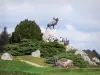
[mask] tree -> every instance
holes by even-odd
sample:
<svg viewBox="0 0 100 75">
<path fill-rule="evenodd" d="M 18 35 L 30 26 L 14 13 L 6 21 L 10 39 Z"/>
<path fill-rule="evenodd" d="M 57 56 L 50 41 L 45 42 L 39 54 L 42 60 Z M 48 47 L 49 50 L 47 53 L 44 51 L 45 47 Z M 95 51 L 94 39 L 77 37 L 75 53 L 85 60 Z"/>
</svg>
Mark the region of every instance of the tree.
<svg viewBox="0 0 100 75">
<path fill-rule="evenodd" d="M 0 48 L 1 52 L 2 52 L 4 48 L 4 44 L 5 46 L 9 41 L 9 34 L 7 32 L 7 28 L 5 26 L 4 29 L 0 35 Z"/>
<path fill-rule="evenodd" d="M 96 50 L 93 50 L 87 49 L 88 50 L 83 50 L 84 52 L 88 54 L 88 56 L 92 59 L 94 57 L 98 57 L 96 58 L 100 59 L 100 56 L 97 51 L 96 53 Z"/>
<path fill-rule="evenodd" d="M 16 42 L 16 43 L 21 41 L 20 35 L 14 32 L 12 32 L 12 36 L 10 42 L 10 43 L 15 42 Z"/>
<path fill-rule="evenodd" d="M 42 40 L 42 34 L 40 28 L 35 22 L 36 21 L 30 21 L 32 20 L 24 19 L 26 20 L 22 21 L 16 26 L 15 31 L 14 33 L 13 31 L 12 38 L 12 42 L 20 42 L 20 40 L 25 39 L 29 39 Z"/>
<path fill-rule="evenodd" d="M 92 52 L 96 58 L 97 57 L 100 61 L 100 56 L 97 51 L 96 53 L 96 50 L 92 50 Z"/>
</svg>

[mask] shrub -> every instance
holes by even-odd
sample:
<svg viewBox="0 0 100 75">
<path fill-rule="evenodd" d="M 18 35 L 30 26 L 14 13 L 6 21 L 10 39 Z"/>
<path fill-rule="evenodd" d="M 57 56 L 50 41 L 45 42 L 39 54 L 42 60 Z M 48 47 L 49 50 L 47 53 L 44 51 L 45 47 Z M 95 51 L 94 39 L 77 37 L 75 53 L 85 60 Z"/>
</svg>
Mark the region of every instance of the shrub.
<svg viewBox="0 0 100 75">
<path fill-rule="evenodd" d="M 43 57 L 51 57 L 58 54 L 65 52 L 65 46 L 56 42 L 48 42 L 50 43 L 46 42 L 43 42 L 41 45 L 41 52 Z"/>
<path fill-rule="evenodd" d="M 22 53 L 14 50 L 11 50 L 7 52 L 14 56 L 20 56 L 24 54 Z"/>
<path fill-rule="evenodd" d="M 68 51 L 67 52 L 59 54 L 60 55 L 56 55 L 57 58 L 58 56 L 58 60 L 62 58 L 66 58 L 72 60 L 75 67 L 76 66 L 77 66 L 81 68 L 87 67 L 88 64 L 85 60 L 84 62 L 84 59 L 80 56 L 75 55 L 73 51 L 72 52 Z M 52 63 L 52 58 L 49 58 L 45 61 L 50 64 L 51 63 L 52 65 L 53 61 Z"/>
<path fill-rule="evenodd" d="M 9 44 L 5 46 L 5 51 L 13 55 L 14 56 L 28 55 L 32 54 L 30 53 L 36 50 L 35 43 L 31 42 L 21 42 L 23 43 L 15 44 Z"/>
<path fill-rule="evenodd" d="M 31 53 L 32 52 L 38 49 L 41 51 L 41 56 L 44 57 L 51 57 L 58 54 L 65 52 L 65 46 L 56 42 L 52 42 L 48 43 L 47 42 L 32 40 L 28 39 L 24 39 L 19 43 L 16 44 L 12 43 L 14 44 L 9 44 L 5 46 L 5 50 L 15 56 L 20 55 L 30 55 Z"/>
</svg>

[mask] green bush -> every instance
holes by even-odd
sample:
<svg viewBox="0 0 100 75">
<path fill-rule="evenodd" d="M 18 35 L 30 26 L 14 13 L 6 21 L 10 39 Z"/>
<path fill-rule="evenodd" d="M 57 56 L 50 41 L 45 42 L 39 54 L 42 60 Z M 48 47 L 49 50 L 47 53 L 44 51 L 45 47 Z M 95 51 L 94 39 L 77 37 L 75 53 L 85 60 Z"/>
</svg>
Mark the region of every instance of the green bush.
<svg viewBox="0 0 100 75">
<path fill-rule="evenodd" d="M 7 52 L 14 56 L 20 56 L 24 54 L 22 53 L 14 50 L 11 50 Z"/>
<path fill-rule="evenodd" d="M 23 43 L 15 44 L 9 44 L 5 46 L 5 51 L 13 55 L 14 56 L 28 55 L 32 54 L 30 53 L 36 50 L 38 48 L 36 47 L 34 42 L 21 42 Z"/>
<path fill-rule="evenodd" d="M 58 54 L 65 52 L 65 46 L 56 42 L 49 42 L 51 43 L 46 42 L 33 40 L 27 39 L 23 39 L 23 41 L 22 39 L 20 43 L 14 43 L 16 44 L 12 43 L 14 44 L 9 44 L 5 46 L 5 50 L 15 56 L 26 55 L 30 55 L 31 53 L 32 52 L 38 49 L 41 51 L 41 56 L 44 57 L 51 57 Z"/>
<path fill-rule="evenodd" d="M 43 57 L 51 57 L 58 54 L 65 52 L 65 46 L 56 42 L 48 42 L 50 43 L 46 42 L 43 42 L 41 45 L 41 52 Z"/>
<path fill-rule="evenodd" d="M 15 50 L 15 51 L 20 49 L 19 46 L 19 44 L 8 44 L 4 47 L 5 51 L 14 50 Z"/>
<path fill-rule="evenodd" d="M 56 55 L 57 58 L 58 56 L 58 60 L 62 58 L 66 58 L 72 60 L 74 65 L 75 66 L 79 66 L 77 67 L 83 68 L 87 67 L 88 63 L 85 61 L 84 60 L 82 57 L 74 54 L 74 51 L 67 51 L 67 52 L 59 54 L 60 55 Z M 52 63 L 50 64 L 54 63 L 52 62 L 52 58 L 48 58 L 46 61 L 46 63 L 50 63 L 48 64 Z"/>
</svg>

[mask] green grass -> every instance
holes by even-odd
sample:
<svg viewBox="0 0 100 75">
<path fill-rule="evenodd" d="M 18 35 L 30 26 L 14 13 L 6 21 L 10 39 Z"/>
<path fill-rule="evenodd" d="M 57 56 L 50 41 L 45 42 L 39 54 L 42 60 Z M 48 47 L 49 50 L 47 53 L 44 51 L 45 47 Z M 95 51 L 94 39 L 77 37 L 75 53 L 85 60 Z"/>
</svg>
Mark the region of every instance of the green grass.
<svg viewBox="0 0 100 75">
<path fill-rule="evenodd" d="M 34 74 L 25 72 L 17 71 L 4 71 L 0 70 L 0 75 L 36 75 Z"/>
<path fill-rule="evenodd" d="M 58 69 L 56 68 L 43 68 L 35 67 L 26 63 L 14 60 L 14 61 L 0 60 L 0 70 L 7 71 L 19 71 L 33 73 L 39 73 L 46 72 Z"/>
<path fill-rule="evenodd" d="M 51 65 L 45 63 L 45 59 L 44 58 L 40 58 L 27 55 L 28 56 L 17 56 L 16 55 L 15 60 L 20 60 L 20 59 L 28 61 L 39 64 L 39 65 L 44 66 L 49 66 L 50 68 Z"/>
<path fill-rule="evenodd" d="M 12 61 L 4 60 L 0 60 L 0 70 L 4 70 L 13 71 L 21 71 L 22 69 L 22 71 L 26 70 L 30 68 L 30 69 L 34 67 L 30 65 L 23 62 L 17 61 Z"/>
<path fill-rule="evenodd" d="M 100 69 L 85 68 L 81 69 L 80 68 L 78 69 L 65 69 L 59 70 L 55 72 L 52 72 L 46 75 L 100 75 Z M 43 75 L 45 75 L 44 73 Z"/>
<path fill-rule="evenodd" d="M 13 71 L 3 71 L 2 73 L 4 74 L 1 74 L 1 71 L 0 72 L 1 75 L 100 75 L 100 69 L 94 69 L 90 68 L 92 69 L 87 68 L 79 69 L 63 69 L 49 68 L 44 68 L 46 69 L 42 68 L 37 68 L 33 67 L 35 68 L 31 70 L 33 72 L 25 71 L 27 72 Z M 3 73 L 3 72 L 4 72 L 5 73 Z"/>
<path fill-rule="evenodd" d="M 76 68 L 72 69 L 68 69 L 56 68 L 47 67 L 49 68 L 43 68 L 35 67 L 26 63 L 18 61 L 18 60 L 9 61 L 5 60 L 0 60 L 0 75 L 100 75 L 100 68 L 82 68 L 74 69 Z M 40 57 L 39 59 L 41 59 Z"/>
</svg>

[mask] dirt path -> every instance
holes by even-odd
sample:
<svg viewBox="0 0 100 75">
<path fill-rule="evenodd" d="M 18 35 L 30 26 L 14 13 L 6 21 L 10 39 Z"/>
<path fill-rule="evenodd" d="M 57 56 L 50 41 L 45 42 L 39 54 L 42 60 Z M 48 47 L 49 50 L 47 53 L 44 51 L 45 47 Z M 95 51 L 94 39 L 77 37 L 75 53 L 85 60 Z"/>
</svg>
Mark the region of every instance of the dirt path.
<svg viewBox="0 0 100 75">
<path fill-rule="evenodd" d="M 39 65 L 35 63 L 24 60 L 19 60 L 22 62 L 24 62 L 31 65 L 38 67 L 45 67 L 40 65 Z"/>
</svg>

